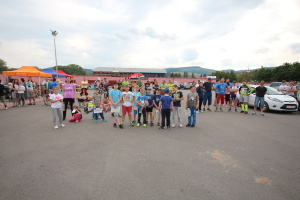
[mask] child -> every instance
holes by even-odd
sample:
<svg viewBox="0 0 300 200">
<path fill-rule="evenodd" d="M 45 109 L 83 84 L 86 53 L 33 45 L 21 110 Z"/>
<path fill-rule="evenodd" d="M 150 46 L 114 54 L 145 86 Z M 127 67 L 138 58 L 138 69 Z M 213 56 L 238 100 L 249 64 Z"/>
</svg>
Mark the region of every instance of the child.
<svg viewBox="0 0 300 200">
<path fill-rule="evenodd" d="M 122 99 L 123 103 L 122 108 L 122 120 L 121 124 L 124 128 L 124 123 L 126 115 L 126 113 L 128 114 L 129 122 L 130 122 L 130 126 L 134 126 L 133 122 L 132 121 L 132 103 L 134 102 L 135 98 L 134 94 L 133 93 L 129 91 L 129 85 L 125 85 L 124 88 L 124 92 L 122 92 Z"/>
<path fill-rule="evenodd" d="M 133 108 L 134 116 L 133 123 L 136 123 L 136 117 L 138 113 L 137 100 L 140 95 L 139 88 L 139 87 L 137 84 L 134 88 L 134 92 L 133 93 L 135 97 L 135 101 L 133 103 Z"/>
<path fill-rule="evenodd" d="M 169 96 L 169 90 L 167 87 L 165 90 L 164 88 L 165 95 L 160 98 L 159 107 L 161 110 L 162 119 L 161 126 L 162 127 L 158 128 L 162 130 L 165 129 L 165 123 L 167 120 L 167 128 L 170 129 L 170 117 L 171 111 L 173 107 L 173 103 L 172 98 L 173 97 Z"/>
<path fill-rule="evenodd" d="M 103 108 L 104 112 L 108 112 L 110 110 L 110 106 L 111 106 L 110 102 L 106 96 L 105 95 L 103 102 L 102 100 L 101 104 Z"/>
<path fill-rule="evenodd" d="M 159 103 L 161 96 L 161 92 L 158 88 L 158 90 L 156 90 L 156 92 L 154 96 L 153 103 L 154 111 L 154 115 L 153 117 L 154 119 L 156 115 L 158 117 L 157 126 L 160 126 L 160 117 L 161 113 L 160 115 Z"/>
<path fill-rule="evenodd" d="M 186 107 L 186 109 L 189 109 L 189 113 L 190 113 L 188 117 L 188 125 L 187 123 L 186 127 L 195 127 L 196 121 L 196 110 L 198 109 L 199 101 L 199 96 L 196 92 L 196 88 L 195 86 L 191 86 L 191 94 L 190 92 L 187 96 Z"/>
<path fill-rule="evenodd" d="M 96 123 L 100 122 L 98 120 L 99 116 L 101 117 L 103 122 L 107 122 L 108 121 L 104 118 L 103 111 L 103 106 L 101 104 L 101 98 L 100 89 L 98 88 L 96 88 L 95 92 L 92 98 L 93 100 L 93 102 L 92 102 L 94 106 L 93 113 L 92 115 L 95 120 Z M 95 109 L 96 109 L 98 108 L 102 109 L 102 112 L 98 113 L 95 113 Z"/>
<path fill-rule="evenodd" d="M 93 101 L 88 101 L 85 108 L 85 112 L 88 114 L 88 113 L 93 111 L 94 107 Z"/>
<path fill-rule="evenodd" d="M 145 91 L 142 87 L 140 90 L 141 95 L 140 93 L 140 95 L 137 99 L 138 113 L 138 122 L 136 126 L 139 127 L 141 124 L 141 114 L 143 114 L 143 125 L 144 127 L 148 126 L 146 124 L 146 110 L 147 102 L 147 98 L 144 93 L 145 93 Z"/>
<path fill-rule="evenodd" d="M 152 114 L 153 110 L 153 100 L 154 96 L 155 95 L 151 94 L 151 88 L 147 88 L 147 94 L 145 95 L 147 98 L 148 103 L 147 101 L 146 114 L 146 122 L 148 125 L 149 114 L 150 116 L 150 121 L 151 121 L 150 125 L 153 126 L 153 118 Z"/>
<path fill-rule="evenodd" d="M 19 86 L 17 92 L 18 90 L 18 107 L 19 105 L 20 107 L 21 103 L 22 100 L 22 104 L 23 107 L 26 106 L 25 101 L 25 96 L 24 94 L 26 89 L 25 86 L 24 86 L 22 81 L 20 81 Z"/>
<path fill-rule="evenodd" d="M 82 115 L 80 110 L 79 110 L 78 106 L 73 106 L 73 109 L 72 114 L 73 114 L 72 118 L 69 119 L 69 122 L 76 122 L 76 123 L 80 122 L 81 118 L 82 120 Z"/>
<path fill-rule="evenodd" d="M 179 124 L 179 128 L 180 126 L 182 129 L 181 113 L 181 100 L 185 99 L 183 97 L 183 95 L 181 91 L 180 92 L 177 85 L 175 85 L 173 86 L 173 90 L 174 92 L 172 93 L 173 103 L 174 108 L 173 106 L 172 119 L 172 128 L 176 127 L 175 126 L 175 115 L 177 115 L 178 120 Z"/>
<path fill-rule="evenodd" d="M 56 87 L 53 87 L 54 94 L 51 94 L 50 97 L 50 101 L 52 110 L 53 120 L 54 128 L 57 129 L 58 129 L 58 126 L 56 122 L 56 117 L 57 115 L 59 119 L 59 123 L 61 127 L 63 127 L 65 126 L 62 121 L 63 118 L 62 113 L 62 105 L 63 97 L 62 95 L 58 93 L 58 87 L 54 86 Z"/>
<path fill-rule="evenodd" d="M 109 98 L 112 106 L 111 107 L 111 111 L 113 115 L 114 119 L 114 122 L 113 127 L 116 128 L 117 128 L 117 123 L 119 126 L 119 128 L 123 129 L 123 126 L 120 124 L 118 116 L 119 116 L 120 108 L 120 103 L 122 99 L 122 94 L 118 88 L 118 83 L 116 82 L 113 87 L 115 88 L 109 92 Z"/>
</svg>

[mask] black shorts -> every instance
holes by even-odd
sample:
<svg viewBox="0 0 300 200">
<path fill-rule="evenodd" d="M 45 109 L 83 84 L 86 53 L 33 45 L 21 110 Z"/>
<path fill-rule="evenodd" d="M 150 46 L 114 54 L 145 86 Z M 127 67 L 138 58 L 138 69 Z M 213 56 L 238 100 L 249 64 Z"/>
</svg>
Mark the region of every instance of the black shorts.
<svg viewBox="0 0 300 200">
<path fill-rule="evenodd" d="M 225 99 L 226 102 L 229 102 L 230 100 L 230 94 L 226 94 Z"/>
<path fill-rule="evenodd" d="M 152 113 L 153 111 L 153 107 L 146 107 L 146 112 L 148 113 Z"/>
</svg>

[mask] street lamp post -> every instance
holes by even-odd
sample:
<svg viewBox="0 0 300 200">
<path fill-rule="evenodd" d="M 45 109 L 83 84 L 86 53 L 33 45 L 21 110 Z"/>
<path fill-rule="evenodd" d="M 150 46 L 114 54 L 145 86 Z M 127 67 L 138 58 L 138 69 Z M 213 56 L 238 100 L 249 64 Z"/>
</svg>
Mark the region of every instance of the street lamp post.
<svg viewBox="0 0 300 200">
<path fill-rule="evenodd" d="M 54 39 L 54 43 L 55 55 L 56 67 L 56 71 L 57 77 L 58 79 L 58 69 L 57 62 L 56 47 L 55 38 L 58 33 L 57 31 L 52 31 L 50 28 L 50 30 L 52 34 Z"/>
</svg>

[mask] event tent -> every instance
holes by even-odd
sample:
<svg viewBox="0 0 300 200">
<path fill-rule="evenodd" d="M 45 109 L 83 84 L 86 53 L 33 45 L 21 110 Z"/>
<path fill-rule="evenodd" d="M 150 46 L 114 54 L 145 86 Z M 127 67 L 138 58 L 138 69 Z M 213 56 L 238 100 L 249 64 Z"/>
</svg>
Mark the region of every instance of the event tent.
<svg viewBox="0 0 300 200">
<path fill-rule="evenodd" d="M 140 73 L 135 73 L 128 78 L 134 78 L 145 77 L 144 74 Z"/>
<path fill-rule="evenodd" d="M 42 72 L 48 73 L 52 74 L 52 77 L 57 77 L 57 74 L 59 78 L 65 78 L 66 76 L 67 75 L 63 75 L 56 72 L 52 69 L 48 68 L 47 69 L 43 69 Z"/>
<path fill-rule="evenodd" d="M 60 73 L 58 74 L 65 75 L 67 77 L 75 78 L 74 77 L 73 75 L 66 74 L 64 71 L 60 70 L 55 70 L 53 71 Z"/>
<path fill-rule="evenodd" d="M 40 72 L 40 71 L 35 68 L 37 67 L 31 66 L 22 66 L 21 68 L 16 70 L 10 71 L 2 71 L 2 74 L 9 76 L 23 76 L 40 77 L 52 77 L 52 75 L 48 73 Z"/>
</svg>

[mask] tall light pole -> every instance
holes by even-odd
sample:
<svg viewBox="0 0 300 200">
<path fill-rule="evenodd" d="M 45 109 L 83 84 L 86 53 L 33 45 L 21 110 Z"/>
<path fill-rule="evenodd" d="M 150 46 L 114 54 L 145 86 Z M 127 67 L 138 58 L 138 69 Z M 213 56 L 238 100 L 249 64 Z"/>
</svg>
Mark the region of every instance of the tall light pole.
<svg viewBox="0 0 300 200">
<path fill-rule="evenodd" d="M 55 38 L 58 33 L 57 31 L 53 31 L 50 29 L 51 32 L 54 38 L 54 43 L 55 55 L 56 67 L 57 79 L 58 77 L 58 69 L 57 62 L 56 47 Z"/>
</svg>

